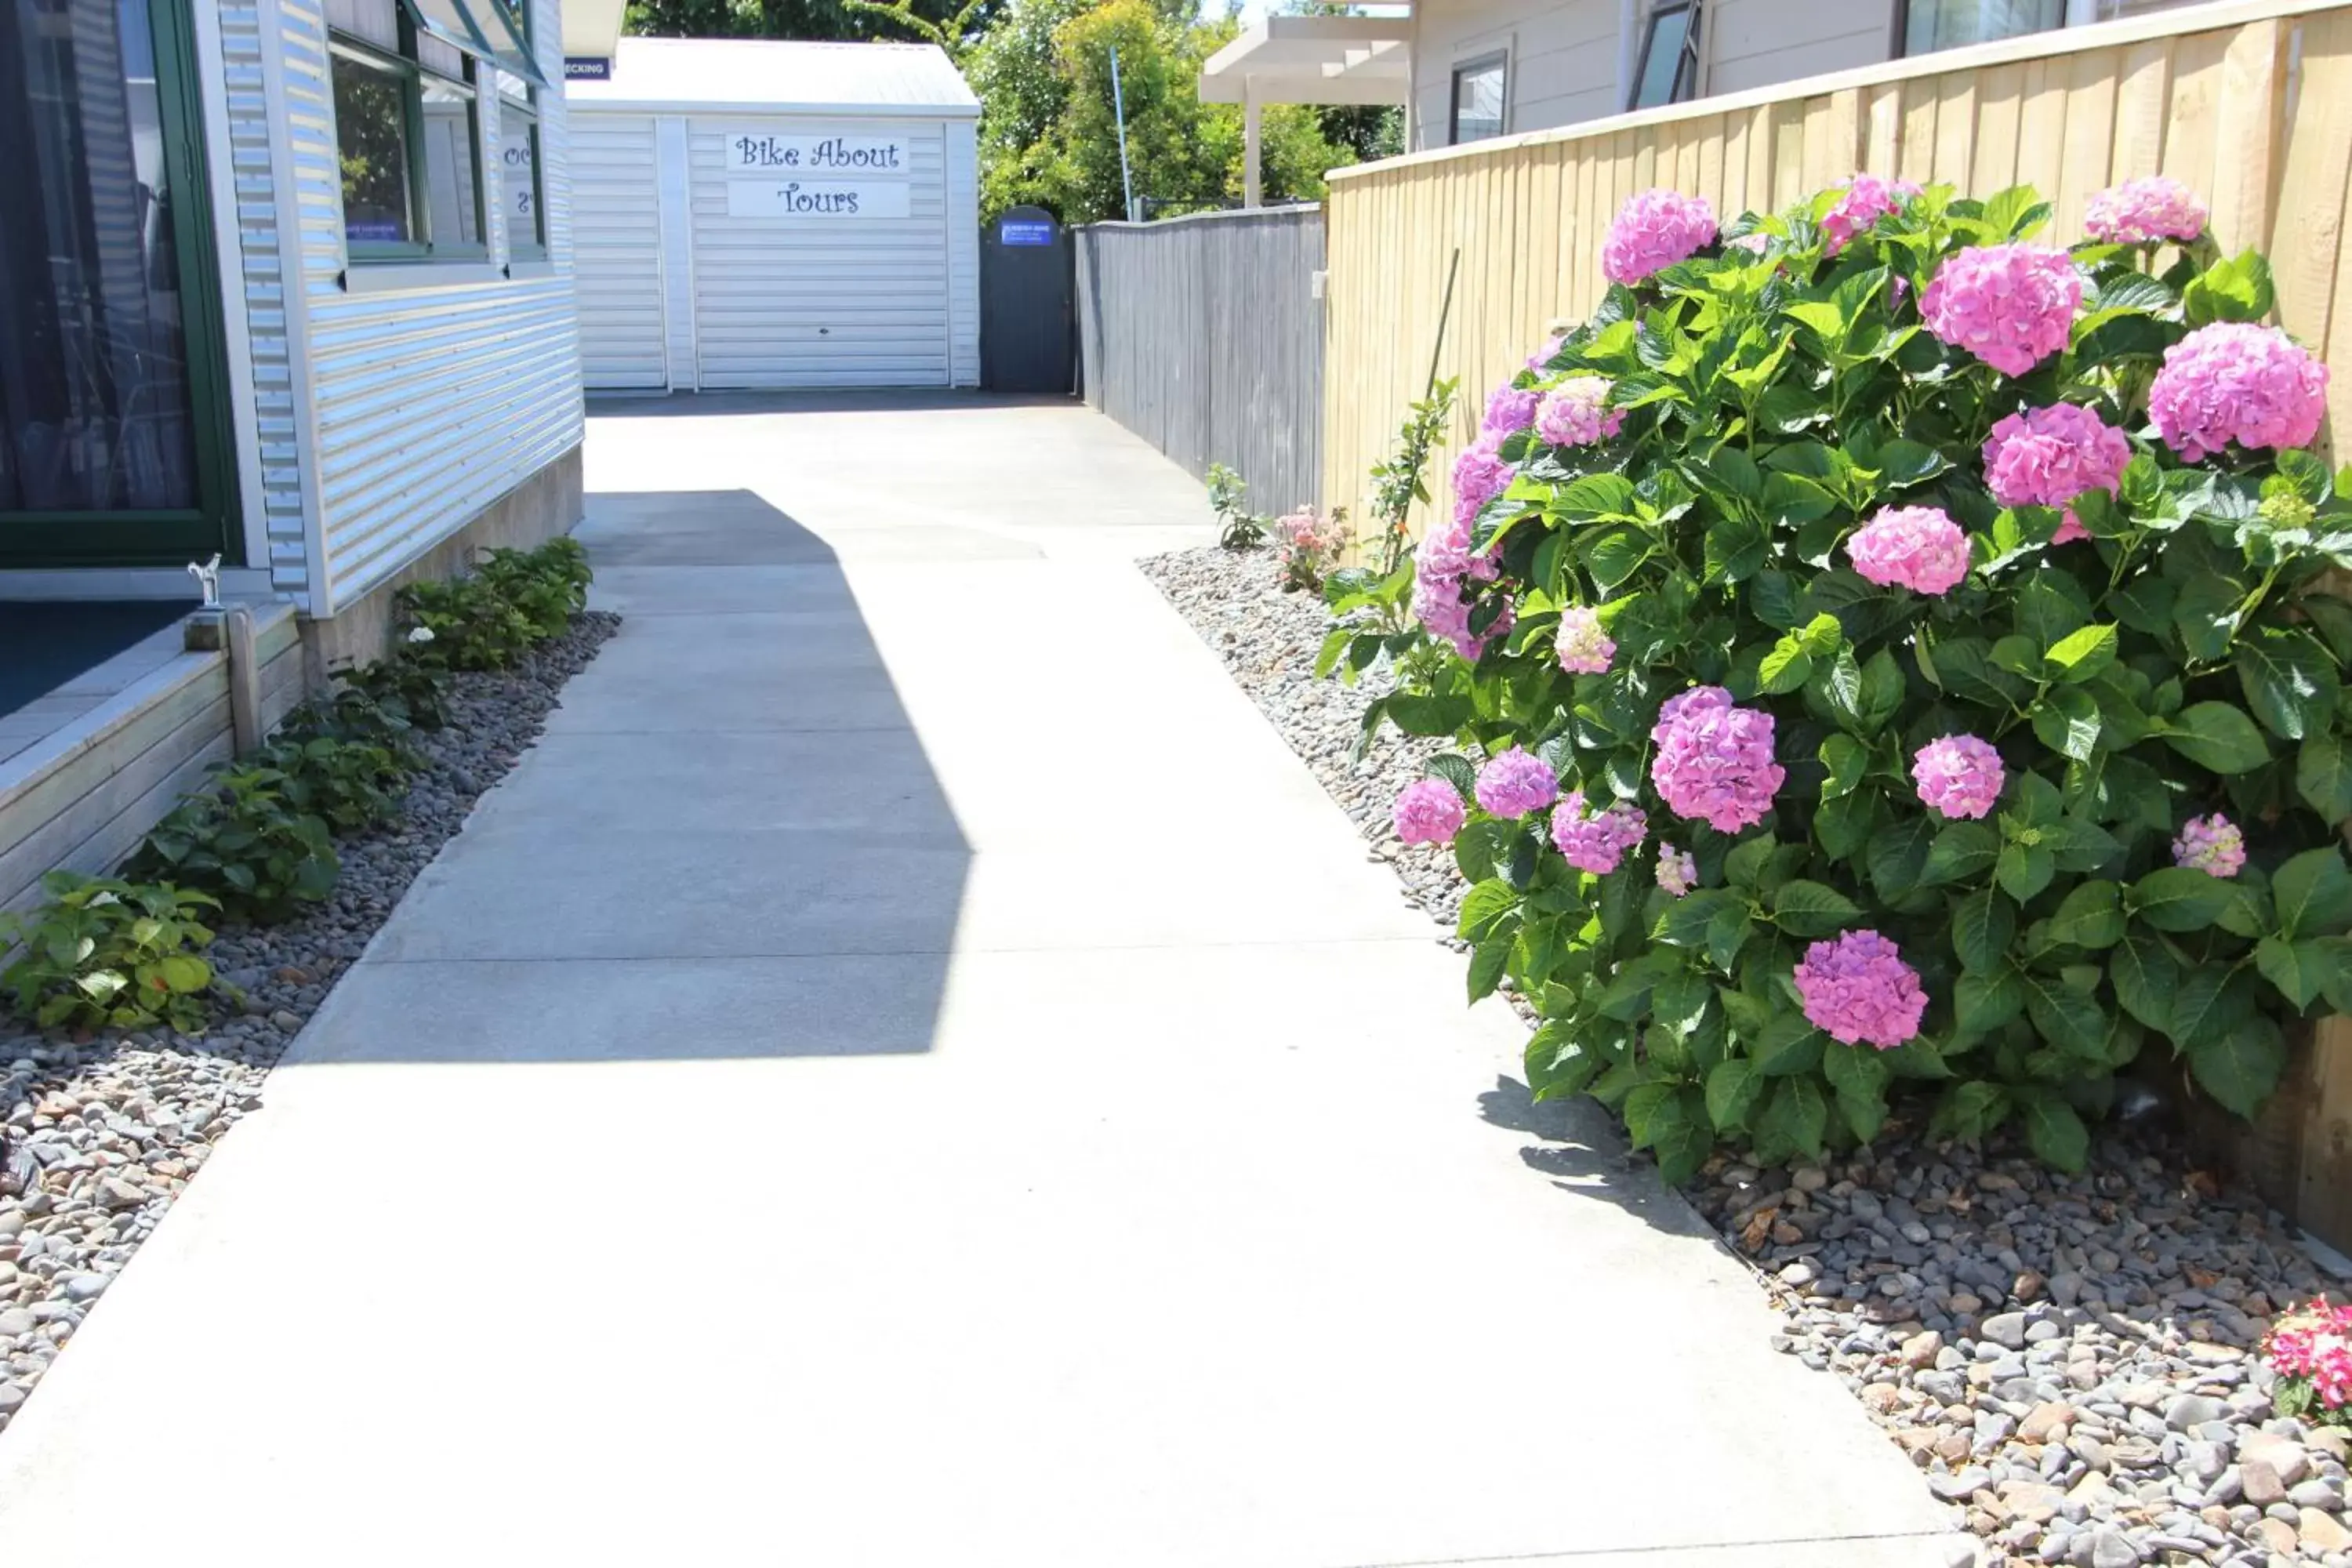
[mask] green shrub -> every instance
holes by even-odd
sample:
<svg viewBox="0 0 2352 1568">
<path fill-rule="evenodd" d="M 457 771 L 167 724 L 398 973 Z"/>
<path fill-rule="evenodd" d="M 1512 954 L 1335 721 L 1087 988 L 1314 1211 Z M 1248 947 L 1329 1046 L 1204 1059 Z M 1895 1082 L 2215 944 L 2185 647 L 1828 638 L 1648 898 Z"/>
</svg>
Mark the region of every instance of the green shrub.
<svg viewBox="0 0 2352 1568">
<path fill-rule="evenodd" d="M 249 768 L 277 773 L 285 803 L 296 813 L 319 816 L 337 833 L 353 833 L 393 819 L 400 814 L 406 773 L 396 754 L 389 747 L 320 734 L 304 735 L 299 732 L 282 735 L 250 758 Z"/>
<path fill-rule="evenodd" d="M 1255 549 L 1265 541 L 1270 523 L 1265 516 L 1249 512 L 1241 502 L 1248 486 L 1236 471 L 1223 464 L 1212 464 L 1205 479 L 1211 505 L 1219 524 L 1218 544 L 1223 549 L 1235 552 Z"/>
<path fill-rule="evenodd" d="M 125 869 L 134 877 L 165 878 L 215 896 L 227 913 L 264 924 L 286 919 L 302 903 L 323 900 L 332 890 L 341 871 L 326 821 L 299 808 L 289 795 L 288 775 L 272 766 L 247 765 L 222 769 L 211 789 L 186 796 L 150 834 Z"/>
<path fill-rule="evenodd" d="M 0 913 L 0 956 L 14 947 L 13 960 L 0 973 L 0 989 L 15 1015 L 41 1027 L 138 1029 L 163 1024 L 186 1034 L 205 1025 L 204 994 L 212 984 L 214 971 L 200 954 L 214 936 L 200 915 L 217 901 L 198 891 L 57 871 L 42 879 L 49 902 L 26 913 Z"/>
<path fill-rule="evenodd" d="M 428 639 L 407 645 L 419 663 L 457 670 L 494 670 L 507 668 L 538 638 L 530 616 L 485 579 L 475 576 L 404 585 L 395 597 L 404 626 L 429 633 Z"/>
<path fill-rule="evenodd" d="M 562 635 L 573 617 L 584 609 L 592 575 L 583 547 L 567 537 L 555 539 L 532 551 L 490 550 L 477 570 L 476 580 L 483 582 L 521 615 L 535 639 L 545 640 Z"/>
<path fill-rule="evenodd" d="M 2119 1071 L 2153 1047 L 2221 1105 L 2251 1115 L 2280 1080 L 2291 1026 L 2330 1006 L 2352 1010 L 2352 883 L 2336 834 L 2352 809 L 2345 661 L 2352 657 L 2352 611 L 2326 576 L 2352 563 L 2352 482 L 2296 448 L 2318 416 L 2308 366 L 2271 384 L 2294 411 L 2263 446 L 2182 454 L 2150 427 L 2151 382 L 2192 330 L 2263 320 L 2273 301 L 2263 261 L 2190 245 L 2158 276 L 2154 247 L 2084 243 L 2070 253 L 2083 296 L 2059 346 L 2014 376 L 1940 339 L 1921 317 L 1932 281 L 1965 249 L 2024 242 L 2049 215 L 2029 190 L 1964 201 L 1937 187 L 1837 234 L 1839 192 L 1731 228 L 1730 240 L 1610 292 L 1597 312 L 1513 384 L 1520 424 L 1456 466 L 1457 487 L 1502 489 L 1422 544 L 1419 612 L 1446 633 L 1398 643 L 1403 575 L 1348 574 L 1329 593 L 1346 615 L 1324 665 L 1395 659 L 1401 686 L 1365 716 L 1464 746 L 1432 768 L 1461 799 L 1423 795 L 1399 822 L 1424 842 L 1448 837 L 1470 888 L 1462 914 L 1475 998 L 1507 979 L 1541 1014 L 1527 1062 L 1538 1098 L 1590 1091 L 1680 1181 L 1725 1143 L 1772 1163 L 1876 1138 L 1903 1079 L 1935 1093 L 1934 1131 L 1975 1139 L 2014 1118 L 2044 1160 L 2077 1169 Z M 1984 447 L 1997 423 L 2064 402 L 2121 432 L 2112 490 L 2095 481 L 2062 509 L 1996 500 Z M 1810 1013 L 1795 971 L 1831 939 L 1867 932 L 1890 940 L 1927 1000 L 1907 1039 L 1835 1038 L 1814 1020 L 1848 1019 L 1817 978 Z M 1765 799 L 1719 831 L 1669 806 L 1695 800 L 1684 767 L 1729 765 L 1728 733 L 1660 721 L 1662 704 L 1696 688 L 1721 688 L 1772 766 L 1748 773 Z M 1928 524 L 1964 534 L 1963 579 L 1933 588 L 1857 574 L 1850 552 L 1865 521 L 1877 540 Z M 1999 752 L 1999 795 L 1981 817 L 1931 809 L 1914 773 L 1921 749 L 1946 737 L 1977 737 Z M 1586 808 L 1501 816 L 1477 808 L 1481 763 L 1521 747 Z M 1606 398 L 1573 444 L 1554 444 L 1576 411 L 1528 415 L 1528 391 L 1597 376 Z M 1661 854 L 1609 846 L 1638 809 Z M 2243 329 L 2283 364 L 2298 357 L 2279 335 Z M 2207 331 L 2176 366 L 2231 334 Z"/>
<path fill-rule="evenodd" d="M 404 643 L 399 650 L 365 667 L 342 673 L 339 678 L 341 684 L 333 700 L 339 710 L 347 699 L 362 700 L 373 706 L 388 731 L 396 733 L 407 729 L 437 731 L 446 725 L 450 679 L 446 669 L 420 655 L 424 641 Z"/>
</svg>

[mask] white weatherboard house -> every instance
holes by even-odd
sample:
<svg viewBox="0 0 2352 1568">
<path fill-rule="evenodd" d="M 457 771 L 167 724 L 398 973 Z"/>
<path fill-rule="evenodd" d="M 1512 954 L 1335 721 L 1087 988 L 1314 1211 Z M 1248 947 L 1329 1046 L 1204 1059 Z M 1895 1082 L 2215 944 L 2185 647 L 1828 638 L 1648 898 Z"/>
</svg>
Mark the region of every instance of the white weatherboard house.
<svg viewBox="0 0 2352 1568">
<path fill-rule="evenodd" d="M 619 42 L 607 79 L 571 82 L 572 177 L 580 321 L 585 384 L 592 389 L 690 390 L 977 385 L 980 374 L 976 128 L 980 105 L 944 53 L 931 46 L 627 38 Z"/>
</svg>

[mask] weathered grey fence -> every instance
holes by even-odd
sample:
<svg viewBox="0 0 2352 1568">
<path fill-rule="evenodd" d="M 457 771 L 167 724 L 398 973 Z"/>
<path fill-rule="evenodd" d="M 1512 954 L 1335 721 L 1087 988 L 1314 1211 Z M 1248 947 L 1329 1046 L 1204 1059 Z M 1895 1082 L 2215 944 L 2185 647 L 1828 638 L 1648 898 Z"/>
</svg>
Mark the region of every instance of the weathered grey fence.
<svg viewBox="0 0 2352 1568">
<path fill-rule="evenodd" d="M 1324 219 L 1319 206 L 1299 206 L 1202 215 L 1147 224 L 1106 223 L 1076 229 L 1083 385 L 1087 403 L 1145 438 L 1196 476 L 1223 462 L 1246 479 L 1251 510 L 1276 512 L 1318 501 L 1324 326 L 1318 278 L 1324 266 Z"/>
</svg>

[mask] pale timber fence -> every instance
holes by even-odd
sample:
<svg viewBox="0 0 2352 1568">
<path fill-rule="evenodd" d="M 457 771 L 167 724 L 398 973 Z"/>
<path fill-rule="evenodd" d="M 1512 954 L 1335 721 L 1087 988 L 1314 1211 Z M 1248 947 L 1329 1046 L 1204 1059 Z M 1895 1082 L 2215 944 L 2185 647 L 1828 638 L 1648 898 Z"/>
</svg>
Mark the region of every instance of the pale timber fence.
<svg viewBox="0 0 2352 1568">
<path fill-rule="evenodd" d="M 2158 173 L 2179 178 L 2210 203 L 2212 232 L 2226 248 L 2263 247 L 2274 269 L 2281 323 L 2332 365 L 2331 425 L 2340 456 L 2352 433 L 2352 248 L 2343 243 L 2352 163 L 2352 5 L 2338 0 L 2236 0 L 1946 52 L 1697 102 L 1333 171 L 1326 204 L 1328 277 L 1321 495 L 1362 515 L 1370 470 L 1429 376 L 1452 258 L 1461 258 L 1436 374 L 1461 379 L 1454 429 L 1430 478 L 1439 505 L 1448 504 L 1445 468 L 1475 429 L 1486 393 L 1520 367 L 1553 325 L 1586 316 L 1605 289 L 1597 250 L 1625 198 L 1654 184 L 1706 196 L 1722 217 L 1779 208 L 1862 170 L 1987 195 L 2024 182 L 2053 202 L 2054 238 L 2077 240 L 2089 197 L 2121 180 Z M 2338 1246 L 2352 1249 L 2352 1019 L 2329 1018 L 2254 1131 L 2219 1133 L 2272 1200 Z"/>
</svg>

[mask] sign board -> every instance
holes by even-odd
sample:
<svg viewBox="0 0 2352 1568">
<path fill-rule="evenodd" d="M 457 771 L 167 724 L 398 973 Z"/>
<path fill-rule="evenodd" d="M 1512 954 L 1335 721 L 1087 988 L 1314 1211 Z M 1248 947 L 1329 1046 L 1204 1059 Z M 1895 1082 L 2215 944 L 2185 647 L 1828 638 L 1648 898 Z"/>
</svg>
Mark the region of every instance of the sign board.
<svg viewBox="0 0 2352 1568">
<path fill-rule="evenodd" d="M 887 181 L 806 181 L 795 179 L 737 179 L 727 183 L 727 207 L 730 217 L 855 218 L 905 218 L 910 214 L 910 188 L 906 183 Z"/>
<path fill-rule="evenodd" d="M 612 74 L 612 59 L 604 57 L 567 57 L 564 60 L 564 77 L 566 80 L 610 81 Z"/>
<path fill-rule="evenodd" d="M 1008 246 L 1050 247 L 1055 242 L 1055 225 L 1050 220 L 1006 217 L 999 220 L 998 232 L 1000 244 Z"/>
<path fill-rule="evenodd" d="M 802 173 L 832 175 L 855 174 L 906 177 L 911 174 L 908 143 L 904 138 L 852 133 L 786 134 L 740 129 L 727 134 L 725 144 L 726 168 L 730 173 Z"/>
</svg>

